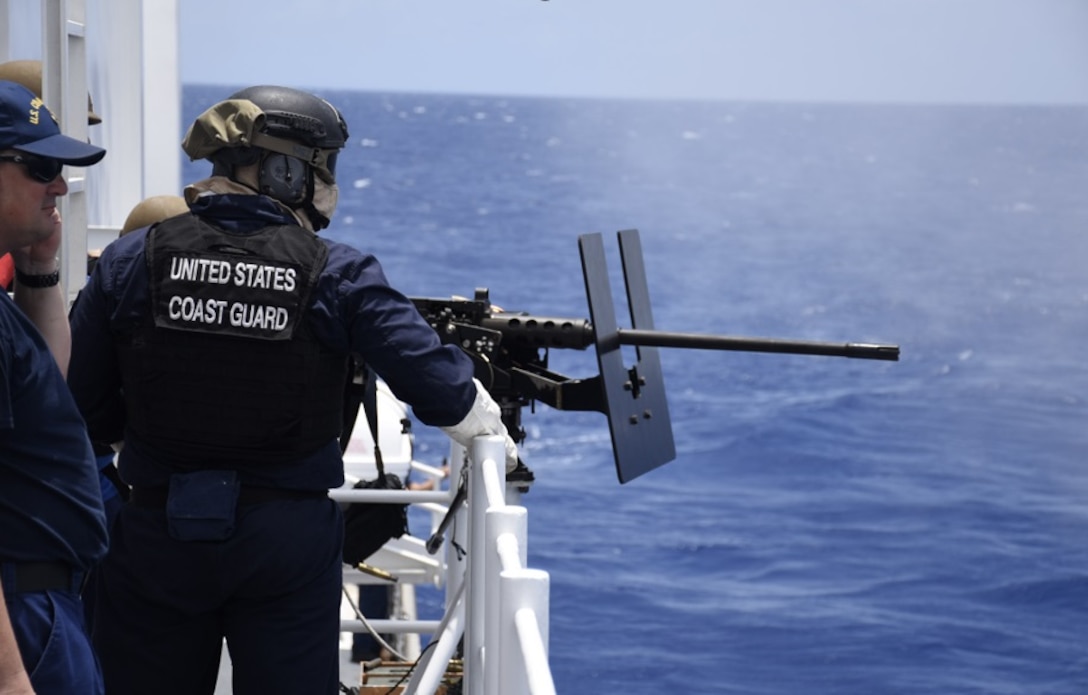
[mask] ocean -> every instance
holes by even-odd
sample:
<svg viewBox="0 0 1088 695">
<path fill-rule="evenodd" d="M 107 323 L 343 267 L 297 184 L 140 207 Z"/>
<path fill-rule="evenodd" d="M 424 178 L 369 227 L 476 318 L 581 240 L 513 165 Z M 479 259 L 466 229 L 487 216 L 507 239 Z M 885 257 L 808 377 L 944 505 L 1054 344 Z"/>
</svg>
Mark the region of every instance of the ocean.
<svg viewBox="0 0 1088 695">
<path fill-rule="evenodd" d="M 486 286 L 493 304 L 538 315 L 589 318 L 577 245 L 579 234 L 602 232 L 619 301 L 615 231 L 639 229 L 657 330 L 901 346 L 899 362 L 662 348 L 662 363 L 677 450 L 676 460 L 624 485 L 618 483 L 605 416 L 538 406 L 524 413 L 524 457 L 537 479 L 523 501 L 529 512 L 529 564 L 551 575 L 551 668 L 559 693 L 645 695 L 679 692 L 767 694 L 897 693 L 1074 695 L 1088 692 L 1088 152 L 1088 107 L 678 102 L 327 92 L 348 121 L 352 139 L 339 160 L 340 207 L 327 235 L 376 254 L 394 285 L 412 297 L 468 296 Z M 552 350 L 550 368 L 569 377 L 596 375 L 593 351 Z M 233 88 L 188 85 L 184 90 L 184 124 Z M 446 452 L 444 436 L 417 425 L 417 458 L 437 464 Z M 205 177 L 206 163 L 184 164 L 183 181 Z M 438 596 L 423 592 L 421 612 L 437 618 Z"/>
</svg>

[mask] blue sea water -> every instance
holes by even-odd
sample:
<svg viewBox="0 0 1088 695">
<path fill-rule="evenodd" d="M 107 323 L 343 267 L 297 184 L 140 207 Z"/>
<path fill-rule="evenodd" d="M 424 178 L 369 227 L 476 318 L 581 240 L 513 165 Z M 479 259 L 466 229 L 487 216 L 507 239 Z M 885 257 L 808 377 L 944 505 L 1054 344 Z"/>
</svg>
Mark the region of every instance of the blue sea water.
<svg viewBox="0 0 1088 695">
<path fill-rule="evenodd" d="M 340 208 L 328 235 L 377 254 L 393 283 L 410 296 L 466 295 L 487 286 L 494 304 L 534 314 L 588 318 L 577 245 L 578 235 L 601 231 L 612 255 L 616 230 L 640 229 L 657 329 L 673 331 L 901 345 L 901 361 L 663 349 L 662 360 L 677 448 L 677 460 L 623 486 L 617 482 L 605 416 L 539 407 L 525 414 L 525 456 L 537 479 L 528 495 L 531 564 L 551 574 L 551 669 L 560 693 L 805 693 L 1078 694 L 1088 687 L 1088 108 L 1056 107 L 767 104 L 582 100 L 329 92 L 348 120 L 352 138 L 339 163 Z M 552 351 L 551 369 L 577 378 L 594 375 L 592 352 Z M 183 123 L 233 89 L 187 85 Z M 446 449 L 442 436 L 417 430 L 421 458 L 439 460 Z M 185 164 L 185 181 L 205 176 L 205 164 Z"/>
</svg>

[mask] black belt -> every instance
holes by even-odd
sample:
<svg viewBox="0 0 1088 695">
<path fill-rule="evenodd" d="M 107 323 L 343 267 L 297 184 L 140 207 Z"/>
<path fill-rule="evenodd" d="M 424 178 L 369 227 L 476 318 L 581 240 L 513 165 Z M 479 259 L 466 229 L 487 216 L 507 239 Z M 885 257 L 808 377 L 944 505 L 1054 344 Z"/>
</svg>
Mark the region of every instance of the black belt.
<svg viewBox="0 0 1088 695">
<path fill-rule="evenodd" d="M 251 505 L 274 501 L 319 499 L 328 497 L 326 490 L 298 490 L 251 486 L 242 486 L 239 493 L 238 504 L 242 506 Z M 132 488 L 129 503 L 139 507 L 165 509 L 169 488 L 165 487 L 148 487 Z"/>
<path fill-rule="evenodd" d="M 5 579 L 13 578 L 13 586 L 4 585 L 4 590 L 9 593 L 20 593 L 54 591 L 79 591 L 80 587 L 77 582 L 82 582 L 82 573 L 74 572 L 71 566 L 65 563 L 57 562 L 10 563 L 10 572 L 5 572 Z"/>
</svg>

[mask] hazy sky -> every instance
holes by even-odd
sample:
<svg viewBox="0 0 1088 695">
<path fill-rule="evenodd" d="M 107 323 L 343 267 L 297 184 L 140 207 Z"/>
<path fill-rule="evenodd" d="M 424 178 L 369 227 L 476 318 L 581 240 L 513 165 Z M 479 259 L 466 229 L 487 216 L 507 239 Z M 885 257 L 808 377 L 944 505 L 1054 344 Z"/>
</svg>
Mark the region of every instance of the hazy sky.
<svg viewBox="0 0 1088 695">
<path fill-rule="evenodd" d="M 246 84 L 272 82 L 310 88 L 623 97 L 783 100 L 1088 103 L 1088 0 L 291 0 L 180 0 L 182 81 L 186 84 Z"/>
</svg>

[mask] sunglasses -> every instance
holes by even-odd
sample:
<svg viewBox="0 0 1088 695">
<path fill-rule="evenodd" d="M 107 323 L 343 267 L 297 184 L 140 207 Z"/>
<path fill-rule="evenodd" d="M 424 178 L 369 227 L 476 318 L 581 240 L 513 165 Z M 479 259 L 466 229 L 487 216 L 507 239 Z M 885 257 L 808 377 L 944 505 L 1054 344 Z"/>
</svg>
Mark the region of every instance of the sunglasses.
<svg viewBox="0 0 1088 695">
<path fill-rule="evenodd" d="M 64 165 L 60 160 L 28 154 L 19 154 L 17 155 L 0 155 L 0 161 L 8 161 L 26 166 L 28 175 L 35 180 L 44 183 L 49 183 L 55 180 L 60 174 Z"/>
</svg>

